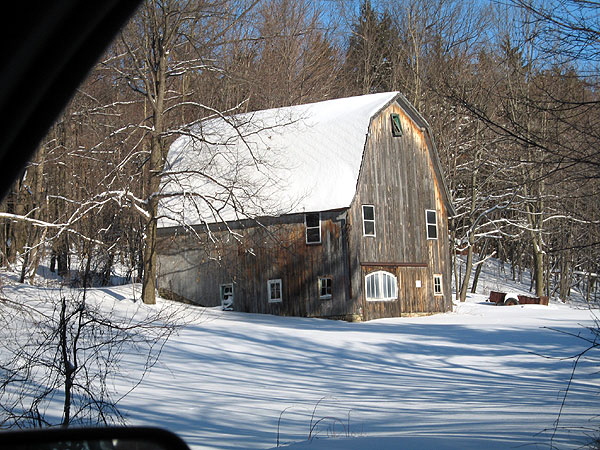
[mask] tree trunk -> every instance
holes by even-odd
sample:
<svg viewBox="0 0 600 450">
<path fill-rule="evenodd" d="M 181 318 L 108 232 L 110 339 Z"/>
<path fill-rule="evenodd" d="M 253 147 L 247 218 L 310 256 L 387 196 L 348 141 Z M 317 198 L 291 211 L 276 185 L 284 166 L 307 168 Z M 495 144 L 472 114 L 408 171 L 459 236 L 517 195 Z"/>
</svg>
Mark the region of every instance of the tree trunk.
<svg viewBox="0 0 600 450">
<path fill-rule="evenodd" d="M 27 275 L 27 268 L 29 264 L 29 257 L 30 253 L 26 248 L 23 254 L 23 258 L 21 270 L 20 272 L 19 283 L 24 283 Z"/>
<path fill-rule="evenodd" d="M 474 218 L 478 194 L 478 169 L 474 168 L 471 173 L 470 212 L 471 224 L 467 233 L 468 243 L 467 262 L 466 260 L 465 274 L 460 287 L 460 302 L 465 302 L 467 294 L 470 279 L 470 275 L 473 267 L 473 257 L 475 242 L 475 232 L 477 224 Z M 480 147 L 476 150 L 475 161 L 479 161 L 483 149 Z"/>
<path fill-rule="evenodd" d="M 68 276 L 70 270 L 69 259 L 69 244 L 66 235 L 59 238 L 59 243 L 58 243 L 56 252 L 57 256 L 57 271 L 58 275 L 64 278 Z"/>
<path fill-rule="evenodd" d="M 473 282 L 471 289 L 471 293 L 475 294 L 478 282 L 483 266 L 483 262 L 482 262 L 486 257 L 487 248 L 488 244 L 488 240 L 485 240 L 481 250 L 480 253 L 479 263 L 476 268 L 474 275 Z"/>
<path fill-rule="evenodd" d="M 62 427 L 68 427 L 70 423 L 71 413 L 71 393 L 73 385 L 73 379 L 74 371 L 73 366 L 69 359 L 67 328 L 68 328 L 66 309 L 67 305 L 66 298 L 62 296 L 61 301 L 61 308 L 59 328 L 61 354 L 62 360 L 62 365 L 64 372 L 64 388 L 63 411 Z"/>
<path fill-rule="evenodd" d="M 460 294 L 459 298 L 460 302 L 465 302 L 467 294 L 470 279 L 470 275 L 473 267 L 474 238 L 471 233 L 469 236 L 469 245 L 467 253 L 467 258 L 465 266 L 465 274 L 460 287 Z"/>
<path fill-rule="evenodd" d="M 157 261 L 156 252 L 156 238 L 157 233 L 156 214 L 153 214 L 153 218 L 149 222 L 146 231 L 145 246 L 143 252 L 143 267 L 142 290 L 142 301 L 146 304 L 156 304 L 156 282 L 157 270 L 156 265 Z"/>
<path fill-rule="evenodd" d="M 533 254 L 534 264 L 534 272 L 533 277 L 535 284 L 535 295 L 539 297 L 544 296 L 544 256 L 541 247 L 537 241 L 534 244 L 534 250 Z"/>
<path fill-rule="evenodd" d="M 53 249 L 52 252 L 50 260 L 50 269 L 49 267 L 50 272 L 55 273 L 56 271 L 56 254 Z"/>
<path fill-rule="evenodd" d="M 457 257 L 456 242 L 456 233 L 453 228 L 451 234 L 451 238 L 452 246 L 451 250 L 452 254 L 452 261 L 454 276 L 454 285 L 458 287 L 460 283 L 459 264 L 460 266 L 459 258 Z M 455 295 L 457 300 L 459 300 L 459 291 L 457 288 Z"/>
<path fill-rule="evenodd" d="M 539 297 L 543 296 L 545 288 L 544 277 L 544 256 L 542 232 L 543 220 L 542 222 L 541 213 L 543 210 L 543 205 L 541 200 L 537 200 L 535 207 L 527 206 L 527 213 L 529 224 L 529 232 L 532 248 L 533 268 L 532 281 L 535 285 L 535 295 Z M 541 192 L 537 195 L 541 197 Z"/>
<path fill-rule="evenodd" d="M 146 231 L 145 244 L 143 256 L 143 266 L 144 272 L 142 284 L 142 301 L 147 304 L 156 304 L 156 296 L 157 259 L 156 252 L 158 206 L 161 175 L 163 171 L 168 149 L 162 135 L 164 128 L 164 100 L 166 92 L 166 80 L 167 62 L 164 47 L 156 50 L 160 55 L 154 88 L 155 94 L 152 103 L 154 128 L 152 132 L 149 165 L 149 179 L 147 196 L 148 200 L 148 207 L 147 211 L 149 215 Z"/>
</svg>

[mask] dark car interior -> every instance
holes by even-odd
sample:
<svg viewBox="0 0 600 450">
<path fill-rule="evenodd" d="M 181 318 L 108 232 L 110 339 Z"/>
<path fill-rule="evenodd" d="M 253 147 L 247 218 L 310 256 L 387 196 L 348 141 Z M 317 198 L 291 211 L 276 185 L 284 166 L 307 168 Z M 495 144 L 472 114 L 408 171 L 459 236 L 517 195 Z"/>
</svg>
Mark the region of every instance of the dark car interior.
<svg viewBox="0 0 600 450">
<path fill-rule="evenodd" d="M 0 196 L 4 197 L 12 184 L 36 150 L 40 142 L 95 62 L 140 4 L 140 0 L 104 0 L 96 2 L 86 2 L 78 0 L 56 0 L 49 2 L 9 2 L 3 5 L 3 23 L 0 31 L 4 57 L 0 71 L 0 106 L 2 113 L 0 123 Z M 188 448 L 182 440 L 170 432 L 154 428 L 79 428 L 0 432 L 0 448 L 23 449 L 134 449 L 157 450 L 166 449 L 183 450 Z"/>
<path fill-rule="evenodd" d="M 101 54 L 140 4 L 140 0 L 105 0 L 94 2 L 86 2 L 78 0 L 57 0 L 49 2 L 6 2 L 3 6 L 3 22 L 0 28 L 1 41 L 4 48 L 2 66 L 0 73 L 0 108 L 2 112 L 0 123 L 0 196 L 4 196 L 11 185 L 35 151 L 39 143 Z"/>
</svg>

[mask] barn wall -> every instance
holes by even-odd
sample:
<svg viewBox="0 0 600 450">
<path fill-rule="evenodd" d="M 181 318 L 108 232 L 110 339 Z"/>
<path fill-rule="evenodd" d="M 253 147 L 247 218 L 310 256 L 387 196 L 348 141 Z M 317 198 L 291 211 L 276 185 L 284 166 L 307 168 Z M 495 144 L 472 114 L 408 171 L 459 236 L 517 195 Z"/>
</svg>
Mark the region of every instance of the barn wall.
<svg viewBox="0 0 600 450">
<path fill-rule="evenodd" d="M 236 239 L 229 231 L 212 230 L 213 242 L 209 243 L 206 232 L 200 232 L 201 241 L 187 233 L 179 235 L 163 232 L 160 239 L 159 254 L 159 288 L 165 289 L 196 303 L 206 306 L 220 306 L 220 285 L 230 283 L 234 284 L 234 310 L 247 312 L 294 316 L 325 317 L 345 317 L 347 313 L 347 304 L 349 280 L 347 241 L 344 237 L 346 220 L 343 211 L 321 212 L 321 244 L 306 244 L 305 235 L 304 214 L 287 215 L 280 218 L 265 219 L 262 226 L 248 223 L 235 226 Z M 269 279 L 282 279 L 283 299 L 281 303 L 269 303 L 267 299 L 267 283 Z M 332 277 L 332 298 L 325 300 L 319 299 L 318 277 Z"/>
<path fill-rule="evenodd" d="M 176 234 L 171 230 L 160 230 L 158 287 L 204 306 L 220 306 L 220 284 L 234 284 L 234 309 L 238 311 L 314 317 L 347 317 L 359 315 L 368 320 L 383 317 L 447 311 L 451 309 L 451 294 L 450 253 L 446 207 L 441 180 L 436 177 L 435 157 L 427 131 L 419 127 L 396 102 L 372 119 L 354 201 L 348 210 L 322 212 L 322 244 L 308 246 L 305 242 L 304 214 L 291 214 L 276 218 L 264 218 L 262 227 L 248 221 L 231 224 L 237 236 L 213 226 L 211 241 L 204 230 L 198 229 L 198 238 L 189 233 Z M 399 300 L 386 302 L 367 302 L 364 293 L 364 277 L 374 270 L 383 270 L 393 273 L 398 279 Z M 363 237 L 361 207 L 366 204 L 375 206 L 376 237 Z M 267 283 L 268 279 L 282 279 L 283 302 L 270 304 L 267 299 Z M 427 209 L 437 210 L 438 239 L 427 240 L 425 213 Z M 333 293 L 331 300 L 319 300 L 318 276 L 332 277 Z M 404 132 L 402 137 L 392 136 L 390 116 L 392 112 L 399 114 Z M 443 296 L 433 296 L 433 274 L 442 274 Z"/>
<path fill-rule="evenodd" d="M 361 310 L 365 319 L 411 314 L 448 311 L 451 307 L 450 277 L 447 216 L 440 184 L 433 169 L 433 160 L 426 135 L 395 102 L 373 119 L 368 137 L 356 194 L 348 213 L 351 262 L 351 282 L 353 309 Z M 395 302 L 366 302 L 364 290 L 364 276 L 372 270 L 386 270 L 397 275 L 399 284 L 399 299 Z M 375 205 L 376 237 L 363 236 L 362 221 L 362 205 Z M 426 209 L 436 209 L 438 221 L 438 240 L 427 240 L 425 213 Z M 390 115 L 393 111 L 400 115 L 404 135 L 396 138 L 392 134 Z M 433 295 L 433 274 L 442 274 L 444 293 L 442 297 Z M 417 287 L 417 279 L 422 287 Z"/>
</svg>

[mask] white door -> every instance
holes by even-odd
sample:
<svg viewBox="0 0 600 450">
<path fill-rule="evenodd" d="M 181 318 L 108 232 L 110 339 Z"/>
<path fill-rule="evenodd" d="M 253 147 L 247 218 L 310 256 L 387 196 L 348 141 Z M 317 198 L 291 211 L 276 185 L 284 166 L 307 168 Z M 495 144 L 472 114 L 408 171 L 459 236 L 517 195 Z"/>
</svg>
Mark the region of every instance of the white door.
<svg viewBox="0 0 600 450">
<path fill-rule="evenodd" d="M 229 311 L 233 310 L 234 301 L 233 284 L 224 284 L 220 285 L 220 291 L 221 305 L 223 310 Z"/>
</svg>

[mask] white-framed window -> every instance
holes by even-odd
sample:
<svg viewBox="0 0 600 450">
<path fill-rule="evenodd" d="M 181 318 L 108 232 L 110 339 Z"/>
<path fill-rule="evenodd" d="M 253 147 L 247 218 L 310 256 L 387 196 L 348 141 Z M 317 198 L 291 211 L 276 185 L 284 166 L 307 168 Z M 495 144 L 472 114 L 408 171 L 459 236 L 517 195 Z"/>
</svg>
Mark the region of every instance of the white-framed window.
<svg viewBox="0 0 600 450">
<path fill-rule="evenodd" d="M 322 299 L 331 299 L 332 297 L 332 278 L 328 277 L 320 277 L 318 280 L 319 298 Z"/>
<path fill-rule="evenodd" d="M 436 274 L 433 276 L 434 288 L 434 295 L 437 296 L 442 296 L 443 294 L 442 281 L 442 275 L 440 274 Z"/>
<path fill-rule="evenodd" d="M 425 210 L 426 217 L 427 239 L 438 239 L 437 220 L 437 212 L 434 210 Z"/>
<path fill-rule="evenodd" d="M 375 214 L 373 205 L 362 205 L 363 223 L 363 236 L 375 236 Z"/>
<path fill-rule="evenodd" d="M 316 244 L 321 243 L 321 226 L 320 213 L 305 213 L 306 239 L 306 244 Z"/>
<path fill-rule="evenodd" d="M 272 279 L 267 281 L 268 299 L 268 303 L 277 303 L 282 302 L 282 279 Z"/>
<path fill-rule="evenodd" d="M 398 295 L 397 294 L 398 289 L 396 276 L 391 273 L 384 271 L 376 271 L 366 275 L 365 279 L 366 293 L 366 297 L 367 301 L 387 301 L 396 300 Z"/>
</svg>

